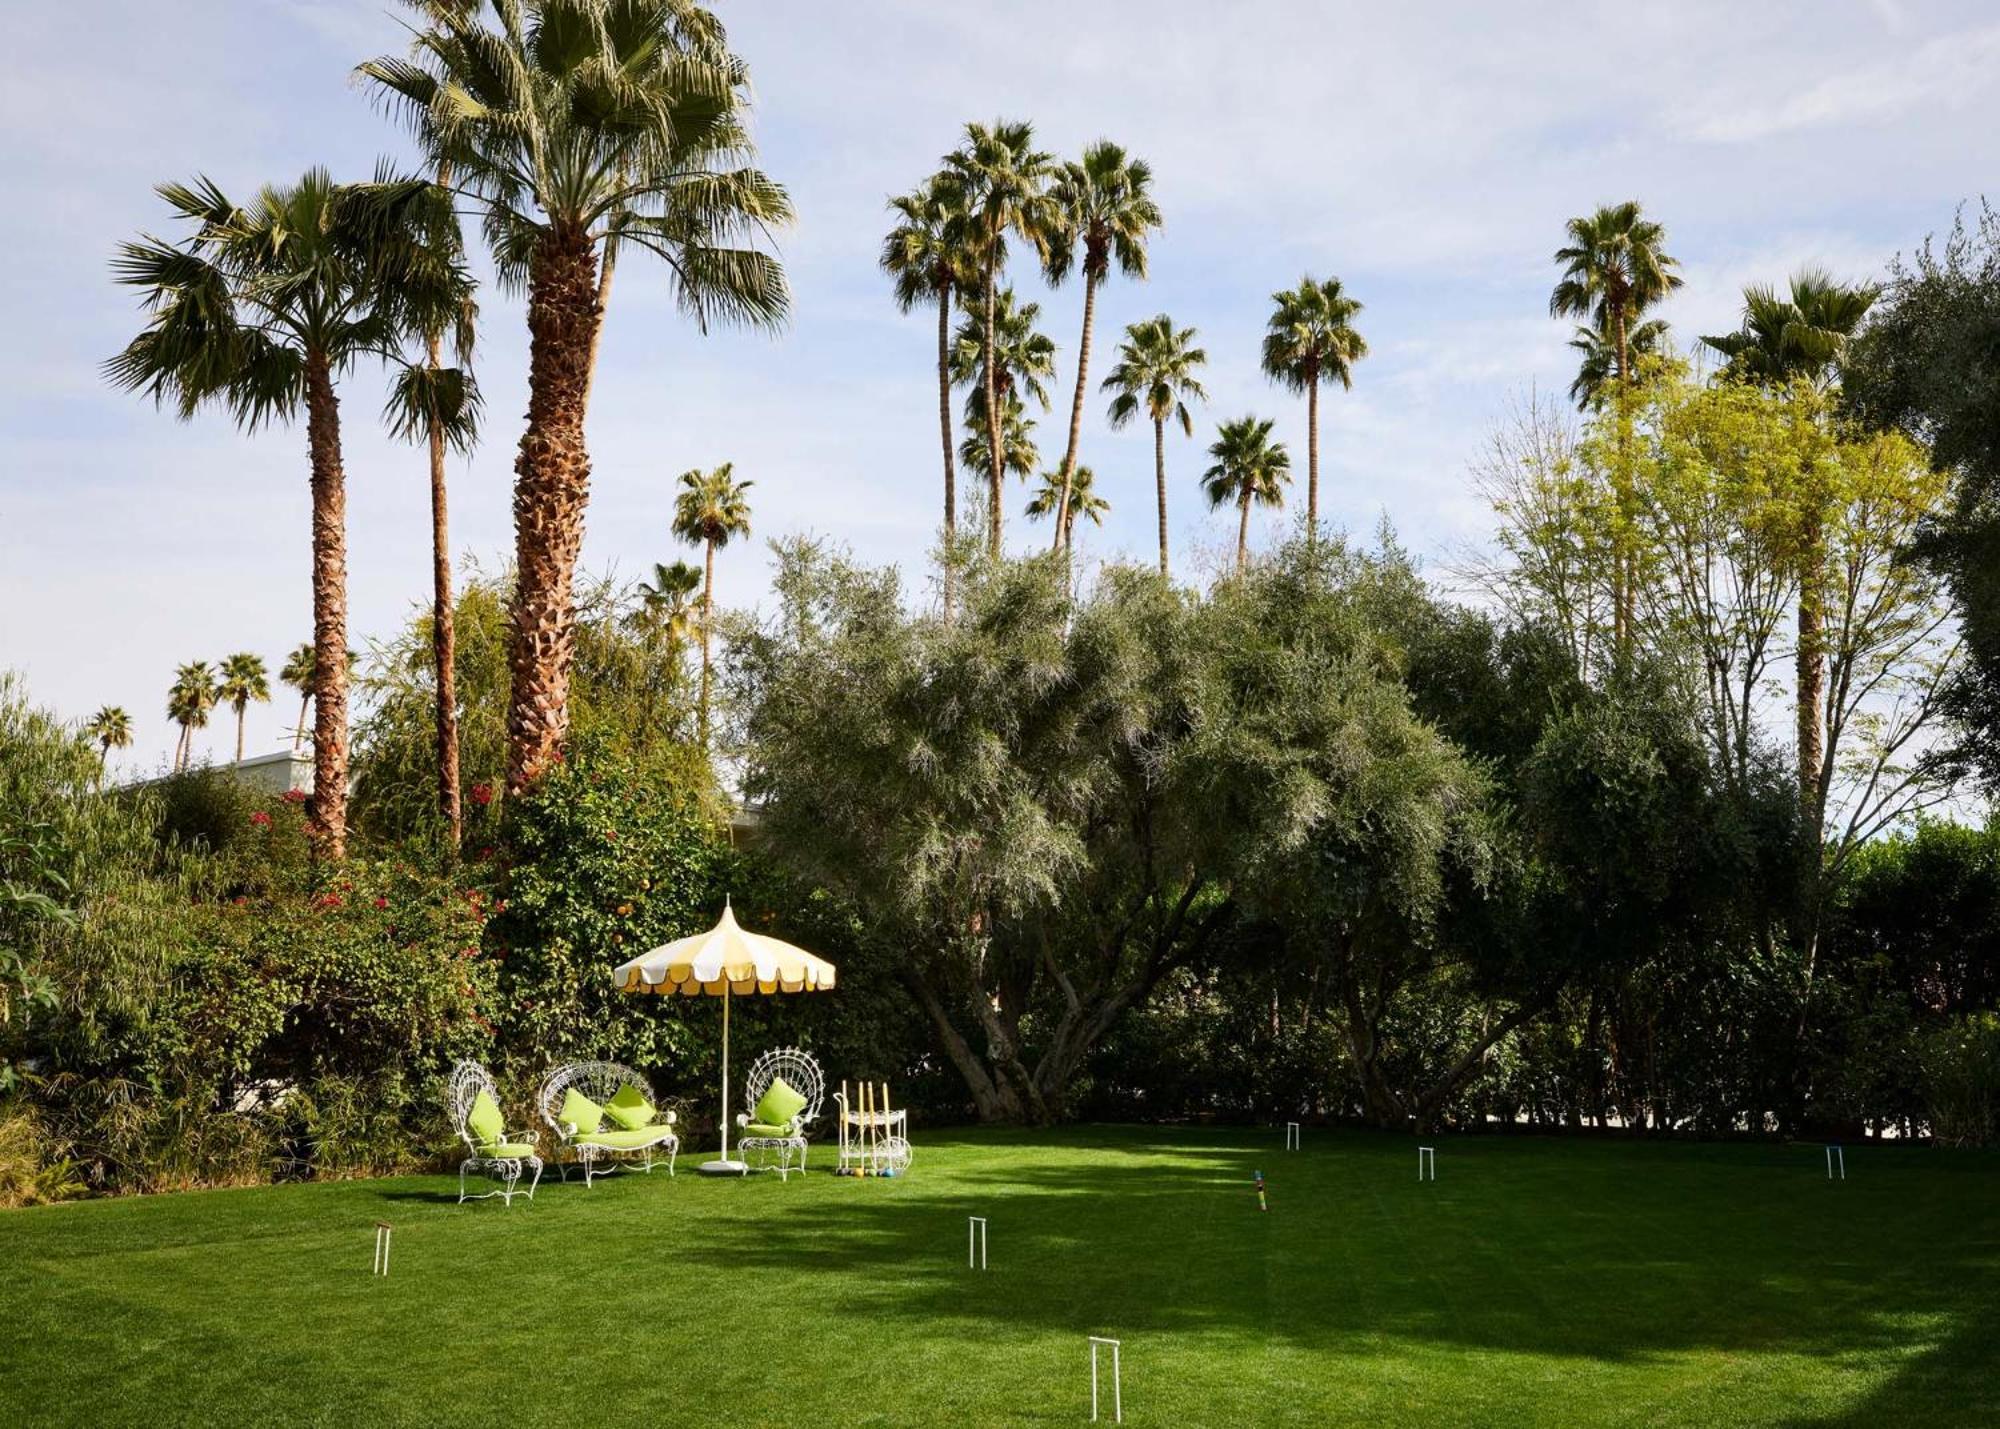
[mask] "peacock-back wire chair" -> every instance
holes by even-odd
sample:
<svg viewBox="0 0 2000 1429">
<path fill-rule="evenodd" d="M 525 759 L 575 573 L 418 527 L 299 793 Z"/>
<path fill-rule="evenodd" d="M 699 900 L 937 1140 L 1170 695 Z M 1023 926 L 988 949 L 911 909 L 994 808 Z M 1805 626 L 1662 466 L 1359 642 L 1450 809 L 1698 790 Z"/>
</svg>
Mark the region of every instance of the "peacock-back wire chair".
<svg viewBox="0 0 2000 1429">
<path fill-rule="evenodd" d="M 740 1132 L 737 1149 L 747 1157 L 751 1152 L 776 1153 L 775 1165 L 768 1160 L 758 1169 L 776 1169 L 784 1181 L 792 1168 L 805 1171 L 809 1144 L 806 1130 L 818 1119 L 825 1097 L 826 1082 L 819 1064 L 808 1052 L 794 1046 L 765 1051 L 753 1064 L 744 1082 L 745 1100 L 752 1111 L 738 1114 L 736 1119 Z M 782 1124 L 763 1124 L 751 1119 L 772 1084 L 781 1079 L 805 1100 L 801 1109 Z"/>
<path fill-rule="evenodd" d="M 473 1108 L 483 1091 L 497 1110 L 501 1104 L 497 1086 L 485 1066 L 469 1060 L 457 1063 L 450 1077 L 447 1094 L 449 1113 L 454 1130 L 469 1151 L 459 1167 L 459 1205 L 468 1200 L 500 1196 L 509 1207 L 514 1194 L 524 1194 L 532 1201 L 544 1164 L 535 1148 L 532 1131 L 506 1131 L 503 1120 L 498 1129 L 485 1137 L 472 1124 Z M 470 1197 L 466 1190 L 468 1174 L 486 1175 L 499 1183 L 494 1190 Z M 526 1191 L 520 1191 L 518 1183 L 525 1174 L 531 1177 Z"/>
</svg>

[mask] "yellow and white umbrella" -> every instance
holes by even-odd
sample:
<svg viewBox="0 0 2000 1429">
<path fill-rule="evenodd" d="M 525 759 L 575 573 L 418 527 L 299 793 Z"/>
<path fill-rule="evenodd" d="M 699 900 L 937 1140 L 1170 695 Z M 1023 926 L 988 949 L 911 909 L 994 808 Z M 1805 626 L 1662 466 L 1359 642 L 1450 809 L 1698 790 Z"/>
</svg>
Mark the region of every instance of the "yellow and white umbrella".
<svg viewBox="0 0 2000 1429">
<path fill-rule="evenodd" d="M 617 988 L 629 992 L 719 996 L 723 998 L 722 1159 L 701 1164 L 700 1171 L 711 1174 L 742 1174 L 748 1165 L 729 1158 L 729 1005 L 731 996 L 829 990 L 835 985 L 836 969 L 831 963 L 779 939 L 741 929 L 727 903 L 718 924 L 708 932 L 676 940 L 620 965 L 613 974 Z"/>
</svg>

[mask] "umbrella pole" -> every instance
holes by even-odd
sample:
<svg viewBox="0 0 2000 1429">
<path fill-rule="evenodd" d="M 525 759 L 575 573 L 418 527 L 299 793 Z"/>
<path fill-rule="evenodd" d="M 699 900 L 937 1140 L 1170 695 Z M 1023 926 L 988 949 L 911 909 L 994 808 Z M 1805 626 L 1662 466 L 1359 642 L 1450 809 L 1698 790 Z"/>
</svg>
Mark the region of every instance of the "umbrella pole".
<svg viewBox="0 0 2000 1429">
<path fill-rule="evenodd" d="M 722 1149 L 721 1160 L 726 1163 L 729 1158 L 729 1033 L 730 985 L 725 981 L 723 1024 L 722 1093 Z"/>
</svg>

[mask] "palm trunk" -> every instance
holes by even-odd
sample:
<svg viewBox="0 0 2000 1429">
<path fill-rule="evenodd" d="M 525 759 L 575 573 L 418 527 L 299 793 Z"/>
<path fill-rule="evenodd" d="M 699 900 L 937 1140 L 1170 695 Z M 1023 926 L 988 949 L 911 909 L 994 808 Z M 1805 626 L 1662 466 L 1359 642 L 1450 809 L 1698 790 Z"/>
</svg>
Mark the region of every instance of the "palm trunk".
<svg viewBox="0 0 2000 1429">
<path fill-rule="evenodd" d="M 445 438 L 442 429 L 434 422 L 429 437 L 429 463 L 433 560 L 433 647 L 435 682 L 436 777 L 439 809 L 447 827 L 447 851 L 455 856 L 464 835 L 460 787 L 460 757 L 455 681 L 455 618 L 448 527 Z M 434 337 L 429 345 L 432 369 L 438 367 L 438 343 Z"/>
<path fill-rule="evenodd" d="M 997 375 L 995 368 L 996 273 L 990 257 L 986 267 L 984 294 L 985 302 L 983 380 L 989 443 L 989 553 L 996 560 L 1002 552 L 1002 498 L 1004 467 L 1001 412 L 999 407 Z M 988 241 L 998 242 L 996 235 Z"/>
<path fill-rule="evenodd" d="M 1632 588 L 1636 572 L 1630 549 L 1631 489 L 1629 458 L 1631 407 L 1631 391 L 1627 329 L 1624 303 L 1615 297 L 1607 301 L 1614 337 L 1618 389 L 1617 468 L 1616 496 L 1618 528 L 1612 554 L 1614 653 L 1622 665 L 1629 655 L 1632 638 Z"/>
<path fill-rule="evenodd" d="M 309 829 L 317 855 L 328 860 L 341 860 L 345 854 L 347 794 L 347 690 L 348 654 L 346 597 L 345 498 L 337 398 L 325 358 L 308 353 L 305 370 L 309 447 L 311 456 L 313 601 L 314 613 L 314 781 Z"/>
<path fill-rule="evenodd" d="M 1310 373 L 1308 389 L 1308 438 L 1309 472 L 1307 520 L 1309 540 L 1316 539 L 1318 522 L 1319 496 L 1319 393 L 1318 372 L 1316 366 Z"/>
<path fill-rule="evenodd" d="M 1156 483 L 1158 509 L 1158 534 L 1160 569 L 1163 578 L 1169 576 L 1169 547 L 1167 507 L 1167 489 L 1164 465 L 1164 419 L 1156 417 L 1154 421 L 1155 431 Z"/>
<path fill-rule="evenodd" d="M 584 380 L 584 400 L 586 405 L 591 394 L 604 325 L 604 315 L 608 310 L 608 302 L 615 273 L 617 245 L 608 236 L 603 243 L 603 255 L 597 280 L 597 320 L 591 334 L 587 369 Z"/>
<path fill-rule="evenodd" d="M 588 501 L 590 466 L 584 430 L 592 346 L 601 316 L 597 301 L 598 278 L 591 238 L 582 229 L 564 227 L 551 230 L 539 241 L 530 263 L 529 292 L 530 361 L 528 421 L 515 467 L 516 586 L 509 645 L 508 790 L 515 793 L 530 784 L 561 752 L 569 722 L 568 697 L 575 638 L 573 583 Z"/>
<path fill-rule="evenodd" d="M 699 740 L 704 751 L 708 748 L 710 727 L 711 640 L 713 622 L 713 601 L 715 541 L 711 536 L 706 543 L 702 627 L 702 658 L 699 718 Z"/>
<path fill-rule="evenodd" d="M 1098 280 L 1090 264 L 1086 261 L 1084 310 L 1078 357 L 1078 368 L 1066 452 L 1063 460 L 1061 494 L 1057 511 L 1058 543 L 1066 543 L 1072 485 L 1079 447 L 1081 419 L 1084 403 L 1093 324 L 1095 294 Z"/>
<path fill-rule="evenodd" d="M 246 706 L 239 702 L 234 707 L 236 722 L 235 760 L 239 765 L 244 757 L 244 730 Z"/>
<path fill-rule="evenodd" d="M 310 689 L 302 695 L 299 714 L 295 732 L 293 751 L 295 755 L 303 744 L 306 720 L 311 698 L 311 693 Z"/>
<path fill-rule="evenodd" d="M 1822 536 L 1817 515 L 1809 517 L 1803 543 L 1803 564 L 1796 617 L 1796 722 L 1799 792 L 1808 830 L 1817 844 L 1822 815 L 1821 793 L 1825 746 L 1825 724 L 1822 713 L 1826 667 L 1823 626 Z"/>
<path fill-rule="evenodd" d="M 938 355 L 939 408 L 942 445 L 944 481 L 944 504 L 942 530 L 947 542 L 955 533 L 956 491 L 952 422 L 950 406 L 951 383 L 949 370 L 951 289 L 948 285 L 939 288 Z"/>
<path fill-rule="evenodd" d="M 1247 564 L 1247 532 L 1251 501 L 1251 488 L 1246 482 L 1240 500 L 1240 516 L 1236 558 L 1236 574 L 1239 578 L 1244 574 Z"/>
</svg>

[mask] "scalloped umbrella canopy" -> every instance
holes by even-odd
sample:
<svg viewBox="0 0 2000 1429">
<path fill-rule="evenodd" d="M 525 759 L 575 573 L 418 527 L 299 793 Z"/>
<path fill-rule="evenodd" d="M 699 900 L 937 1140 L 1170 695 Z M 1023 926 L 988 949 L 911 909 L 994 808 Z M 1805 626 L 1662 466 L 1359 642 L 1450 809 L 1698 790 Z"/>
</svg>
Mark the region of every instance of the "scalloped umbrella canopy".
<svg viewBox="0 0 2000 1429">
<path fill-rule="evenodd" d="M 614 972 L 615 986 L 626 992 L 719 996 L 723 998 L 722 1154 L 720 1160 L 703 1163 L 700 1169 L 710 1174 L 744 1174 L 748 1165 L 729 1158 L 729 1003 L 732 996 L 832 990 L 836 981 L 835 965 L 782 940 L 741 929 L 727 901 L 719 922 L 710 931 L 673 941 L 620 965 Z"/>
</svg>

